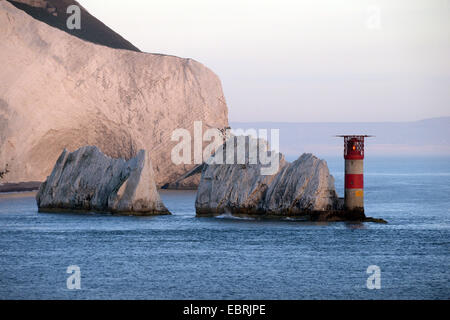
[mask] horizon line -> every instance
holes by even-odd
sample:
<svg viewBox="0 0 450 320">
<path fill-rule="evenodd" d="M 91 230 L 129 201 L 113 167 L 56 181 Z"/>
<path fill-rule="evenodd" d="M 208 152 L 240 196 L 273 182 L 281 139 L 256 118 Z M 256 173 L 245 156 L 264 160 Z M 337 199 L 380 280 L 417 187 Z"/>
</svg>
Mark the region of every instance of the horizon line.
<svg viewBox="0 0 450 320">
<path fill-rule="evenodd" d="M 339 124 L 357 123 L 362 124 L 368 123 L 372 124 L 377 123 L 413 123 L 434 120 L 442 119 L 450 120 L 450 116 L 441 116 L 443 117 L 438 117 L 426 118 L 418 120 L 393 121 L 267 121 L 263 120 L 259 121 L 237 121 L 229 120 L 229 123 L 233 123 L 231 122 L 238 123 L 278 123 L 297 124 L 301 123 L 308 124 L 320 123 Z"/>
</svg>

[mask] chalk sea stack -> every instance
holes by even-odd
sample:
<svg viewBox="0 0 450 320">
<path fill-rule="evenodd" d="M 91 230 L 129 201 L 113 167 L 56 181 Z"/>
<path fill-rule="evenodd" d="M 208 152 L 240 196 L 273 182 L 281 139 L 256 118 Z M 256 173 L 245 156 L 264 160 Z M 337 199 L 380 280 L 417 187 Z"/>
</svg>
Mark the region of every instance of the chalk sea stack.
<svg viewBox="0 0 450 320">
<path fill-rule="evenodd" d="M 102 29 L 102 24 L 97 24 L 93 32 L 101 34 L 101 40 L 110 37 L 110 41 L 98 44 L 84 40 L 87 34 L 72 35 L 48 24 L 49 15 L 44 12 L 42 22 L 31 16 L 49 9 L 54 4 L 58 13 L 57 19 L 69 17 L 65 12 L 58 9 L 58 1 L 40 1 L 19 1 L 27 6 L 15 3 L 20 9 L 6 1 L 0 1 L 0 124 L 0 170 L 9 169 L 0 182 L 5 183 L 15 183 L 46 180 L 62 150 L 73 151 L 85 145 L 95 145 L 107 155 L 114 158 L 130 159 L 141 149 L 147 150 L 151 157 L 157 186 L 173 183 L 196 166 L 194 165 L 176 165 L 170 160 L 171 149 L 178 143 L 171 140 L 171 133 L 178 128 L 185 128 L 193 134 L 193 121 L 202 121 L 204 128 L 223 128 L 228 126 L 227 108 L 219 78 L 210 70 L 197 61 L 172 56 L 134 51 L 116 36 Z M 83 10 L 81 18 L 82 30 L 90 31 L 86 15 Z M 38 9 L 41 3 L 45 3 L 45 8 Z"/>
<path fill-rule="evenodd" d="M 303 154 L 295 161 L 290 163 L 285 160 L 283 155 L 279 153 L 279 168 L 274 175 L 261 175 L 262 163 L 252 164 L 249 160 L 249 155 L 252 149 L 249 145 L 247 137 L 245 164 L 205 164 L 202 173 L 195 205 L 197 216 L 219 215 L 225 213 L 236 215 L 267 216 L 292 216 L 303 217 L 315 221 L 369 221 L 380 222 L 375 219 L 365 217 L 364 213 L 346 212 L 343 208 L 343 202 L 336 193 L 333 176 L 329 172 L 326 161 L 319 159 L 311 154 Z M 237 143 L 234 139 L 225 143 L 224 150 L 227 143 Z M 235 158 L 237 152 L 235 147 Z"/>
<path fill-rule="evenodd" d="M 152 166 L 148 152 L 140 150 L 135 157 L 127 161 L 123 159 L 115 159 L 107 156 L 94 146 L 85 146 L 71 153 L 66 150 L 62 152 L 57 161 L 50 176 L 42 183 L 36 196 L 37 204 L 40 212 L 69 211 L 84 211 L 107 212 L 132 215 L 149 215 L 170 214 L 162 202 L 156 188 Z"/>
</svg>

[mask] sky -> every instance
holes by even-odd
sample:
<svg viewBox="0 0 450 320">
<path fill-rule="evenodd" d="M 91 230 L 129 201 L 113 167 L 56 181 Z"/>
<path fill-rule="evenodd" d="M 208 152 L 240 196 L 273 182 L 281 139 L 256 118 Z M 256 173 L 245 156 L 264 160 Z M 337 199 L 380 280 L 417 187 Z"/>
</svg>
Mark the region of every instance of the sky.
<svg viewBox="0 0 450 320">
<path fill-rule="evenodd" d="M 325 0 L 297 1 L 279 0 L 274 1 L 254 0 L 78 0 L 88 11 L 143 51 L 153 53 L 160 53 L 195 59 L 214 71 L 220 77 L 229 110 L 229 120 L 236 122 L 263 121 L 294 122 L 344 122 L 411 121 L 450 115 L 450 0 Z"/>
</svg>

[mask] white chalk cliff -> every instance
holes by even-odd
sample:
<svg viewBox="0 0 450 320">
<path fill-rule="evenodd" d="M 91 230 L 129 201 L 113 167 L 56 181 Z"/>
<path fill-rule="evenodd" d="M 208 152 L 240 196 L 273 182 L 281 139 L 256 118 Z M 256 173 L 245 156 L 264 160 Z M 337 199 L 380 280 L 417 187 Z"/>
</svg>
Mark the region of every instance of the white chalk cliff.
<svg viewBox="0 0 450 320">
<path fill-rule="evenodd" d="M 43 181 L 50 173 L 55 162 L 64 148 L 71 152 L 84 145 L 94 145 L 110 157 L 130 159 L 141 149 L 147 150 L 151 156 L 157 187 L 173 182 L 194 167 L 194 165 L 174 165 L 170 159 L 171 148 L 178 143 L 171 141 L 172 130 L 184 127 L 193 133 L 193 121 L 202 121 L 204 128 L 222 128 L 228 125 L 226 105 L 219 78 L 205 66 L 193 60 L 158 54 L 151 54 L 111 48 L 87 42 L 37 20 L 5 1 L 0 1 L 0 170 L 8 169 L 1 182 Z"/>
<path fill-rule="evenodd" d="M 170 214 L 162 202 L 156 189 L 151 161 L 146 150 L 140 150 L 137 156 L 127 161 L 123 159 L 114 159 L 105 155 L 96 146 L 85 146 L 71 153 L 65 150 L 60 155 L 51 174 L 41 186 L 36 196 L 39 211 L 87 211 L 110 212 L 120 214 L 146 215 L 163 214 Z"/>
</svg>

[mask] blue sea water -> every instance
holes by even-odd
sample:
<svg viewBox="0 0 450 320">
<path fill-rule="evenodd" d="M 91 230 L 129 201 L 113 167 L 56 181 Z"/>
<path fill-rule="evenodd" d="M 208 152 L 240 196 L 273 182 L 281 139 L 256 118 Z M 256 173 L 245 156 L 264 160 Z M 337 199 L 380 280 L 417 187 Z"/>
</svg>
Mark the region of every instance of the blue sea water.
<svg viewBox="0 0 450 320">
<path fill-rule="evenodd" d="M 34 198 L 31 194 L 0 195 L 0 299 L 450 299 L 450 158 L 405 158 L 373 158 L 365 160 L 365 199 L 367 215 L 387 219 L 388 224 L 311 223 L 286 219 L 281 221 L 240 219 L 225 215 L 213 218 L 196 218 L 194 213 L 195 191 L 161 191 L 162 199 L 173 215 L 152 217 L 121 217 L 97 214 L 38 214 Z M 343 191 L 343 158 L 327 159 L 340 196 Z M 78 265 L 81 271 L 81 290 L 69 290 L 66 285 L 67 269 L 71 265 Z M 381 273 L 381 288 L 370 290 L 366 287 L 367 269 L 371 265 L 379 266 Z"/>
</svg>

